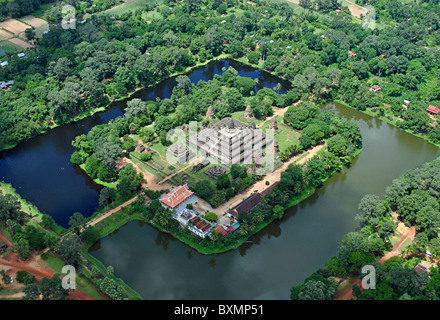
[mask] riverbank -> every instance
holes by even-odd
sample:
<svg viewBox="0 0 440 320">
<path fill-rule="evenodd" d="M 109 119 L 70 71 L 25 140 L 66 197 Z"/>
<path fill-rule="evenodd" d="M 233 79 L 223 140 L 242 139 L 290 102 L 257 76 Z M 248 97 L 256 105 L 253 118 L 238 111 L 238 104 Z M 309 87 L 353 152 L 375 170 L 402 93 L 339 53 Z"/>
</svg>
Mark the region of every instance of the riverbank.
<svg viewBox="0 0 440 320">
<path fill-rule="evenodd" d="M 106 219 L 100 218 L 99 221 L 91 221 L 89 225 L 95 225 L 99 234 L 100 238 L 104 238 L 130 221 L 135 220 L 143 221 L 158 230 L 169 234 L 198 252 L 204 255 L 209 255 L 227 252 L 236 249 L 248 241 L 256 234 L 274 222 L 277 218 L 272 217 L 268 221 L 263 221 L 256 225 L 254 230 L 248 234 L 238 238 L 234 243 L 220 247 L 213 246 L 208 247 L 184 237 L 176 233 L 171 233 L 162 227 L 147 220 L 141 214 L 137 213 L 132 215 L 120 213 L 121 210 L 113 210 L 111 214 L 106 214 Z M 291 164 L 304 164 L 314 156 L 326 145 L 319 145 L 314 147 L 311 151 L 307 151 L 301 154 L 287 162 L 281 168 L 277 170 L 278 180 L 279 181 L 282 172 Z M 296 205 L 308 198 L 315 193 L 317 187 L 305 189 L 303 193 L 294 197 L 284 209 L 284 211 L 291 207 Z M 350 163 L 355 157 L 359 155 L 362 149 L 358 149 L 353 155 L 350 160 L 342 163 L 328 174 L 321 180 L 321 184 L 323 183 L 344 166 Z M 225 206 L 222 206 L 224 213 L 230 206 L 230 201 Z M 241 194 L 237 196 L 243 199 L 246 195 Z M 94 243 L 90 243 L 85 247 L 90 248 Z M 248 189 L 255 190 L 255 184 Z"/>
<path fill-rule="evenodd" d="M 97 113 L 107 110 L 110 105 L 115 102 L 122 101 L 129 98 L 134 94 L 144 89 L 148 88 L 153 87 L 162 82 L 177 76 L 186 74 L 194 69 L 204 66 L 212 62 L 224 59 L 232 58 L 231 54 L 222 53 L 218 56 L 207 60 L 203 62 L 198 62 L 193 66 L 187 67 L 181 71 L 175 72 L 171 74 L 166 78 L 155 82 L 155 83 L 145 86 L 137 87 L 133 89 L 122 94 L 121 97 L 109 100 L 109 103 L 104 106 L 86 110 L 80 113 L 72 118 L 61 124 L 56 124 L 49 126 L 47 130 L 43 130 L 27 139 L 16 143 L 10 144 L 5 145 L 0 147 L 0 152 L 6 150 L 12 149 L 23 143 L 32 139 L 40 135 L 42 135 L 60 126 L 76 122 L 91 116 Z"/>
<path fill-rule="evenodd" d="M 367 110 L 363 111 L 356 108 L 341 100 L 335 99 L 331 101 L 333 101 L 341 104 L 347 107 L 358 111 L 364 114 L 377 119 L 385 122 L 407 133 L 422 139 L 433 145 L 440 148 L 440 143 L 436 143 L 434 142 L 426 135 L 415 132 L 411 130 L 401 128 L 394 122 L 389 119 L 385 116 L 379 116 L 367 111 Z M 318 105 L 322 105 L 328 102 L 330 102 L 326 100 L 324 100 Z"/>
</svg>

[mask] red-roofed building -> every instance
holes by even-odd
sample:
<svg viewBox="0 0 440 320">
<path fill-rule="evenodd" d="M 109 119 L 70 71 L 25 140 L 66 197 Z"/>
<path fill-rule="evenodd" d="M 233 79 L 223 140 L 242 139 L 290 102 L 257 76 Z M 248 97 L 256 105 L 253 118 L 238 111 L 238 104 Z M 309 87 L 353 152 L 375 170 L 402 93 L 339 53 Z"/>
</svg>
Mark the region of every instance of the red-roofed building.
<svg viewBox="0 0 440 320">
<path fill-rule="evenodd" d="M 421 263 L 417 264 L 419 265 L 416 265 L 414 269 L 417 271 L 423 271 L 429 274 L 429 268 Z"/>
<path fill-rule="evenodd" d="M 381 90 L 381 87 L 377 85 L 373 85 L 371 88 L 371 91 L 376 92 L 377 92 Z"/>
<path fill-rule="evenodd" d="M 387 106 L 385 107 L 391 108 L 391 106 L 385 103 L 384 102 L 384 106 Z"/>
<path fill-rule="evenodd" d="M 186 184 L 182 186 L 179 186 L 171 190 L 168 194 L 164 195 L 159 199 L 163 205 L 172 209 L 175 209 L 181 204 L 185 201 L 192 197 L 194 193 L 190 190 L 189 189 L 187 185 Z"/>
<path fill-rule="evenodd" d="M 127 163 L 127 159 L 126 158 L 122 158 L 122 159 L 116 162 L 115 165 L 118 170 L 119 170 Z"/>
<path fill-rule="evenodd" d="M 226 236 L 224 235 L 228 234 L 228 231 L 221 225 L 219 225 L 215 227 L 214 230 L 219 233 L 223 235 L 221 236 Z"/>
<path fill-rule="evenodd" d="M 430 106 L 425 110 L 429 113 L 435 115 L 437 115 L 440 110 L 440 109 L 432 105 L 428 105 Z"/>
<path fill-rule="evenodd" d="M 348 51 L 349 56 L 352 57 L 356 56 L 357 54 L 356 53 L 352 51 Z"/>
</svg>

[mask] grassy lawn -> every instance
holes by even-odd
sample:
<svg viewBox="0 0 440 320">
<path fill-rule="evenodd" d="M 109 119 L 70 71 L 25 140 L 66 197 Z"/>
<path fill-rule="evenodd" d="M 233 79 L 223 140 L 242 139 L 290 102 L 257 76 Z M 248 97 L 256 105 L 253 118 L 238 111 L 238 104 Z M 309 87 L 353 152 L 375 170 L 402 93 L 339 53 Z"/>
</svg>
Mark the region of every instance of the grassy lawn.
<svg viewBox="0 0 440 320">
<path fill-rule="evenodd" d="M 161 1 L 159 0 L 125 0 L 123 4 L 104 11 L 95 14 L 107 14 L 114 15 L 118 16 L 124 13 L 135 10 L 139 8 L 143 8 L 149 3 L 157 3 Z"/>
<path fill-rule="evenodd" d="M 7 40 L 3 40 L 5 41 L 0 41 L 0 57 L 6 54 L 17 52 L 22 52 L 23 50 L 23 48 Z"/>
<path fill-rule="evenodd" d="M 189 163 L 177 164 L 170 164 L 167 158 L 167 151 L 168 147 L 164 146 L 160 143 L 156 143 L 149 147 L 156 153 L 152 156 L 152 161 L 147 162 L 151 165 L 159 170 L 158 171 L 164 175 L 165 177 L 175 173 L 179 170 L 184 168 Z M 139 158 L 140 154 L 136 152 L 132 152 L 135 156 Z M 155 163 L 161 166 L 162 168 L 156 167 Z"/>
<path fill-rule="evenodd" d="M 98 289 L 97 289 L 89 282 L 83 277 L 77 273 L 76 276 L 76 284 L 77 288 L 86 294 L 90 297 L 95 300 L 102 300 L 107 298 L 102 295 Z M 54 256 L 49 254 L 42 254 L 42 258 L 46 263 L 48 268 L 53 270 L 58 273 L 61 273 L 63 267 L 64 267 L 65 263 L 61 260 Z"/>
<path fill-rule="evenodd" d="M 282 121 L 280 117 L 275 118 L 277 119 L 278 128 L 275 133 L 274 137 L 278 141 L 280 153 L 284 151 L 290 146 L 296 143 L 297 143 L 298 140 L 300 136 L 300 132 L 297 131 L 282 124 Z M 266 132 L 266 129 L 268 129 L 271 121 L 267 121 L 261 128 L 264 133 Z"/>
<path fill-rule="evenodd" d="M 101 180 L 97 178 L 95 179 L 93 179 L 95 183 L 102 185 L 109 188 L 116 188 L 116 183 L 106 182 Z M 86 172 L 87 172 L 85 168 L 85 164 L 81 164 L 80 167 Z"/>
<path fill-rule="evenodd" d="M 232 113 L 231 117 L 236 120 L 239 121 L 244 124 L 249 125 L 253 123 L 254 123 L 257 125 L 265 120 L 259 120 L 255 118 L 247 119 L 244 116 L 245 111 L 238 111 L 240 112 L 236 112 Z"/>
<path fill-rule="evenodd" d="M 156 11 L 147 11 L 149 12 L 145 12 L 142 14 L 142 18 L 147 21 L 151 21 L 158 20 L 164 19 L 163 18 L 162 14 Z"/>
<path fill-rule="evenodd" d="M 205 180 L 209 180 L 214 190 L 217 191 L 216 184 L 216 180 L 211 178 L 207 175 L 205 173 L 208 169 L 216 164 L 209 164 L 209 165 L 202 169 L 197 172 L 193 173 L 192 172 L 191 173 L 192 167 L 186 170 L 181 174 L 187 174 L 188 176 L 187 182 L 193 185 L 195 185 L 198 181 Z M 226 169 L 228 174 L 230 172 L 230 168 L 225 165 L 221 164 L 217 164 L 218 165 Z"/>
<path fill-rule="evenodd" d="M 1 300 L 3 295 L 4 296 L 11 296 L 13 295 L 21 292 L 21 290 L 14 289 L 13 287 L 7 286 L 3 286 L 1 287 L 0 288 L 0 298 Z M 16 298 L 17 300 L 21 300 L 21 298 Z M 7 298 L 9 301 L 10 299 L 11 298 Z M 4 299 L 7 299 L 6 298 L 2 298 Z"/>
</svg>

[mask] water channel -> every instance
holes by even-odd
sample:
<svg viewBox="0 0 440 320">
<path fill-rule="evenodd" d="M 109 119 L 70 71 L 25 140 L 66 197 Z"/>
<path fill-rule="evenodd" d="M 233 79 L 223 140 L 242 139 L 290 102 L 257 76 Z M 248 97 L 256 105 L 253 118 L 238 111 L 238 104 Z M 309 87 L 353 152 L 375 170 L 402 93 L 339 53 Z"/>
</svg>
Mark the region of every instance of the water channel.
<svg viewBox="0 0 440 320">
<path fill-rule="evenodd" d="M 359 123 L 363 135 L 364 147 L 360 155 L 347 167 L 336 173 L 319 188 L 316 193 L 298 205 L 288 209 L 282 221 L 275 222 L 254 236 L 252 243 L 226 253 L 208 256 L 202 255 L 170 236 L 159 232 L 147 225 L 134 220 L 92 246 L 91 253 L 106 265 L 112 265 L 115 269 L 115 275 L 121 278 L 145 299 L 288 299 L 290 288 L 303 280 L 337 253 L 337 244 L 345 234 L 358 228 L 354 218 L 360 198 L 369 192 L 382 196 L 386 187 L 405 170 L 414 168 L 440 155 L 438 148 L 382 121 L 336 103 L 329 103 L 322 107 Z M 91 215 L 97 207 L 100 187 L 69 161 L 73 148 L 70 143 L 76 135 L 86 133 L 95 125 L 103 123 L 123 114 L 125 101 L 112 103 L 109 110 L 72 124 L 62 126 L 9 150 L 0 153 L 0 177 L 3 181 L 11 183 L 21 195 L 39 207 L 41 211 L 51 214 L 57 223 L 67 227 L 69 218 L 74 212 L 79 211 L 86 217 Z M 192 71 L 188 76 L 195 84 L 200 80 L 208 80 L 232 64 L 240 75 L 259 79 L 258 86 L 275 87 L 279 81 L 287 91 L 288 85 L 267 73 L 227 60 L 221 60 Z M 148 100 L 170 97 L 176 79 L 169 79 L 152 88 L 147 88 L 138 92 L 133 96 Z"/>
</svg>

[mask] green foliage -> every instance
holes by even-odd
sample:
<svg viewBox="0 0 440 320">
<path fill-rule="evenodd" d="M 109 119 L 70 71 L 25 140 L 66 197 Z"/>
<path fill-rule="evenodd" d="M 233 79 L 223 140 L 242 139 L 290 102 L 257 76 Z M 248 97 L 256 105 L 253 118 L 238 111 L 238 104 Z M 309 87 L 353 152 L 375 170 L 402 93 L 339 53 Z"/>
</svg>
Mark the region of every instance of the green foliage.
<svg viewBox="0 0 440 320">
<path fill-rule="evenodd" d="M 205 218 L 210 221 L 216 222 L 218 218 L 216 214 L 213 212 L 209 212 L 209 211 L 205 213 Z"/>
<path fill-rule="evenodd" d="M 119 171 L 119 177 L 117 185 L 117 190 L 123 198 L 127 198 L 140 188 L 140 186 L 143 180 L 143 177 L 141 173 L 137 174 L 136 169 L 131 164 L 127 164 Z"/>
<path fill-rule="evenodd" d="M 211 198 L 213 192 L 213 188 L 211 184 L 208 180 L 199 180 L 195 185 L 194 190 L 197 195 L 204 199 L 208 199 Z"/>
<path fill-rule="evenodd" d="M 32 284 L 36 282 L 36 280 L 35 276 L 29 273 L 28 271 L 24 270 L 18 270 L 16 274 L 16 281 L 23 284 L 28 285 Z"/>
</svg>

